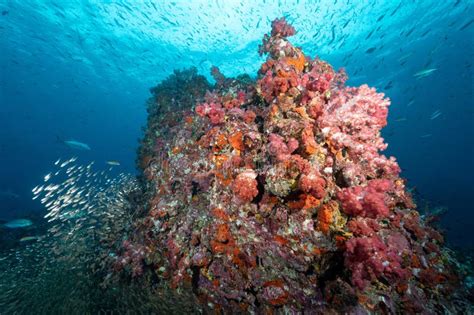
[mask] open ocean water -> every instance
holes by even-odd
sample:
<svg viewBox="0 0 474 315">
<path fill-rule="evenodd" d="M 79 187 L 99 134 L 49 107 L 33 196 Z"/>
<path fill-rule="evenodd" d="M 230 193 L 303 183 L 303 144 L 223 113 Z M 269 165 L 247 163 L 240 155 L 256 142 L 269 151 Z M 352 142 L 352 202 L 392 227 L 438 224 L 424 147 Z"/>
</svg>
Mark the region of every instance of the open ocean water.
<svg viewBox="0 0 474 315">
<path fill-rule="evenodd" d="M 194 89 L 211 90 L 220 77 L 210 73 L 214 65 L 227 79 L 247 73 L 246 83 L 261 79 L 260 67 L 267 57 L 258 53 L 263 36 L 271 31 L 273 19 L 284 17 L 297 31 L 289 40 L 311 58 L 319 57 L 337 69 L 345 68 L 348 86 L 370 85 L 390 99 L 388 122 L 380 134 L 389 146 L 382 154 L 395 157 L 422 219 L 430 221 L 444 237 L 444 243 L 463 264 L 471 265 L 474 249 L 474 102 L 473 62 L 474 58 L 474 2 L 461 0 L 443 1 L 349 1 L 343 0 L 281 1 L 18 1 L 0 0 L 0 221 L 0 314 L 94 314 L 107 311 L 115 313 L 191 313 L 286 312 L 286 302 L 298 312 L 300 305 L 281 300 L 265 300 L 266 289 L 252 291 L 251 308 L 242 307 L 247 298 L 225 297 L 235 301 L 220 310 L 215 301 L 198 293 L 200 269 L 192 269 L 189 292 L 184 289 L 176 297 L 176 285 L 166 285 L 148 267 L 169 268 L 151 253 L 157 245 L 142 245 L 154 236 L 136 236 L 146 223 L 146 210 L 159 186 L 150 189 L 164 164 L 151 169 L 157 172 L 153 181 L 146 172 L 153 162 L 143 162 L 147 144 L 158 151 L 159 141 L 150 145 L 145 141 L 155 126 L 150 121 L 155 114 L 149 99 L 165 93 L 168 113 L 183 95 L 179 87 L 191 82 L 185 69 L 194 68 L 189 77 L 203 76 Z M 472 271 L 463 274 L 463 285 L 472 293 L 474 282 Z M 394 307 L 383 308 L 388 313 L 409 313 L 394 302 Z M 167 156 L 186 154 L 165 143 Z M 154 137 L 168 140 L 166 131 Z M 133 275 L 118 275 L 123 267 Z M 138 245 L 128 244 L 132 233 Z M 149 90 L 161 83 L 161 90 Z M 311 305 L 315 313 L 323 311 Z M 121 258 L 128 260 L 117 267 Z M 174 74 L 171 81 L 163 81 Z"/>
</svg>

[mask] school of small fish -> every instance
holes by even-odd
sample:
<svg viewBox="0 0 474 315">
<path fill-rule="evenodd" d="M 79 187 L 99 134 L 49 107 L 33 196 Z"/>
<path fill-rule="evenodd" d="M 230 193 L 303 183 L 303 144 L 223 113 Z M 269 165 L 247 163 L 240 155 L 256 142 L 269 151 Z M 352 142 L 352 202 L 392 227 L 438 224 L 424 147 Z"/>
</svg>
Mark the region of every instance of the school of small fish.
<svg viewBox="0 0 474 315">
<path fill-rule="evenodd" d="M 131 225 L 133 215 L 127 196 L 139 187 L 134 176 L 123 174 L 110 179 L 107 171 L 95 171 L 92 163 L 85 165 L 76 164 L 76 157 L 64 160 L 58 159 L 54 164 L 54 170 L 45 176 L 43 183 L 33 188 L 33 198 L 41 201 L 47 212 L 45 218 L 49 223 L 45 235 L 28 235 L 19 239 L 21 246 L 0 255 L 0 314 L 26 314 L 35 309 L 34 313 L 49 314 L 53 309 L 64 313 L 96 313 L 88 296 L 93 292 L 98 297 L 103 294 L 92 278 L 96 276 L 96 271 L 104 269 L 107 257 L 110 253 L 110 247 L 122 239 L 116 239 L 116 235 L 125 235 L 124 231 Z M 4 224 L 10 228 L 20 228 L 30 226 L 33 222 L 27 219 L 17 219 Z M 57 301 L 66 301 L 59 310 Z"/>
</svg>

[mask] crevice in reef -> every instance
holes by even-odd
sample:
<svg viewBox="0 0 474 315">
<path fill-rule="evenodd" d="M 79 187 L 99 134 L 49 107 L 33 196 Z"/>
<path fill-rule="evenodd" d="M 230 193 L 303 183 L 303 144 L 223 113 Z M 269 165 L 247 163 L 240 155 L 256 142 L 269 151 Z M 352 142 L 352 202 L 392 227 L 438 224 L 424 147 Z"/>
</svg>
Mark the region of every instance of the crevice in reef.
<svg viewBox="0 0 474 315">
<path fill-rule="evenodd" d="M 262 199 L 265 192 L 265 180 L 263 175 L 258 175 L 257 178 L 257 187 L 258 193 L 256 197 L 252 200 L 252 203 L 259 204 Z"/>
</svg>

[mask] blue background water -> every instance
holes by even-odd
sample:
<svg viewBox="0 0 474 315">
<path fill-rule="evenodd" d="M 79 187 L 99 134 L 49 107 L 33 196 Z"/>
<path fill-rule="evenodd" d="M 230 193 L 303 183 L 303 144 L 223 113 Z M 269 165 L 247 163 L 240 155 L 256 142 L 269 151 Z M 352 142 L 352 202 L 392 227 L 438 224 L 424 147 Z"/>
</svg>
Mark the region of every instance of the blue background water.
<svg viewBox="0 0 474 315">
<path fill-rule="evenodd" d="M 473 249 L 474 207 L 473 161 L 474 147 L 473 81 L 472 70 L 474 27 L 472 1 L 216 1 L 166 1 L 162 4 L 138 1 L 1 1 L 0 5 L 0 212 L 0 218 L 13 218 L 42 210 L 39 202 L 31 200 L 31 188 L 40 183 L 58 157 L 77 156 L 85 163 L 94 159 L 98 168 L 108 168 L 105 161 L 114 159 L 122 163 L 114 171 L 135 172 L 134 162 L 137 140 L 146 121 L 145 101 L 149 96 L 148 89 L 166 77 L 174 70 L 196 65 L 200 73 L 208 76 L 210 65 L 218 65 L 224 74 L 230 76 L 245 72 L 254 76 L 263 58 L 258 56 L 257 49 L 263 35 L 270 30 L 270 20 L 285 15 L 299 32 L 291 40 L 312 57 L 317 55 L 333 64 L 337 68 L 345 66 L 352 86 L 366 83 L 386 93 L 392 100 L 388 126 L 382 131 L 390 146 L 386 153 L 397 157 L 410 186 L 415 187 L 419 197 L 434 207 L 443 206 L 449 209 L 442 222 L 452 243 Z M 58 139 L 73 139 L 90 144 L 92 151 L 77 151 L 63 145 Z M 422 70 L 437 68 L 430 76 L 418 79 L 413 75 Z M 443 114 L 431 121 L 432 114 L 438 110 Z"/>
</svg>

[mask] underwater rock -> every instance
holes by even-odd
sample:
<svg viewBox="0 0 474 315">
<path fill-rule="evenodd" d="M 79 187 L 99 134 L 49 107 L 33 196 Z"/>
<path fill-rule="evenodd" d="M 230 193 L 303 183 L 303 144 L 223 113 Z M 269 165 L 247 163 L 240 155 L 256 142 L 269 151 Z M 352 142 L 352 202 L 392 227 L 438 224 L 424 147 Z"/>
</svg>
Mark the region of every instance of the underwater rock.
<svg viewBox="0 0 474 315">
<path fill-rule="evenodd" d="M 179 71 L 150 91 L 154 94 L 148 103 L 148 124 L 137 160 L 146 201 L 140 207 L 147 212 L 136 221 L 133 230 L 116 254 L 115 271 L 135 279 L 154 279 L 174 290 L 192 290 L 204 309 L 214 312 L 342 313 L 409 313 L 418 312 L 435 313 L 444 310 L 455 313 L 472 312 L 462 289 L 455 259 L 443 243 L 442 237 L 421 219 L 407 190 L 395 158 L 380 154 L 387 146 L 380 134 L 387 121 L 389 99 L 369 86 L 345 87 L 347 77 L 343 70 L 335 71 L 327 62 L 309 57 L 287 40 L 296 30 L 282 18 L 272 22 L 272 31 L 264 37 L 259 53 L 268 55 L 255 82 L 246 75 L 227 79 L 215 66 L 211 71 L 217 83 L 212 87 L 195 69 Z"/>
</svg>

